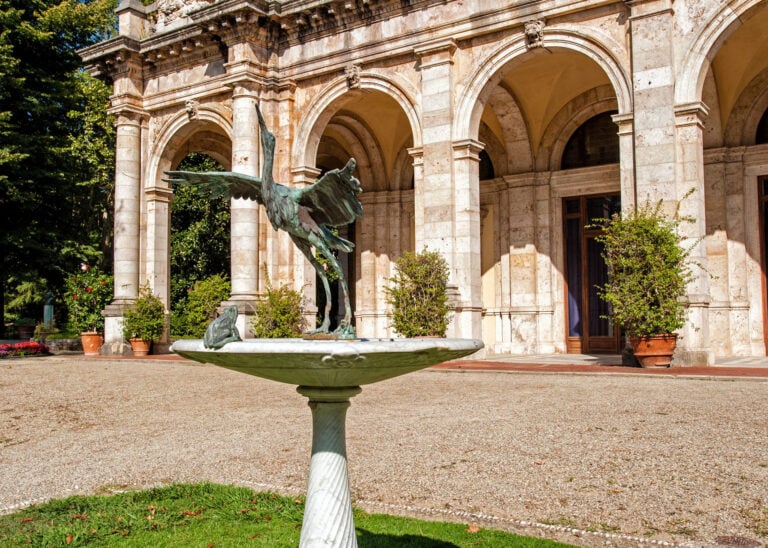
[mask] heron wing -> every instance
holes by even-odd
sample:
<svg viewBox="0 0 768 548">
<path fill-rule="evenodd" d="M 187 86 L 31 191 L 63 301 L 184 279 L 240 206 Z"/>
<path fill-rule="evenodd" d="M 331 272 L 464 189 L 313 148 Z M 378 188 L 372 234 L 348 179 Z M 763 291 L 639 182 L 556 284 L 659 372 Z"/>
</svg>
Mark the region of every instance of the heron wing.
<svg viewBox="0 0 768 548">
<path fill-rule="evenodd" d="M 201 172 L 179 171 L 167 171 L 165 181 L 171 183 L 178 183 L 194 187 L 202 195 L 208 195 L 211 199 L 220 198 L 245 198 L 262 203 L 261 184 L 260 178 L 239 173 L 229 172 Z"/>
<path fill-rule="evenodd" d="M 357 196 L 362 190 L 360 183 L 352 174 L 356 165 L 355 159 L 350 159 L 344 168 L 328 171 L 315 183 L 298 191 L 298 200 L 299 204 L 309 209 L 310 215 L 319 224 L 329 226 L 340 226 L 350 224 L 358 217 L 362 215 L 362 206 Z"/>
</svg>

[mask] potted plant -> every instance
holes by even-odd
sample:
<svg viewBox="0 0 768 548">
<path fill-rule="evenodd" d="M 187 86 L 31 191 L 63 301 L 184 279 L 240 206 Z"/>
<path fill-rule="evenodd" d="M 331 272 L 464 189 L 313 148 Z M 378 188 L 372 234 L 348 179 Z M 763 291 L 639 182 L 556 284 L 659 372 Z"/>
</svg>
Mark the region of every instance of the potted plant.
<svg viewBox="0 0 768 548">
<path fill-rule="evenodd" d="M 392 327 L 399 334 L 407 338 L 424 337 L 445 337 L 450 315 L 447 294 L 449 271 L 447 263 L 440 253 L 424 249 L 420 253 L 406 252 L 397 259 L 394 266 L 395 274 L 389 279 L 390 285 L 385 288 L 388 303 L 392 308 Z"/>
<path fill-rule="evenodd" d="M 68 310 L 69 329 L 80 334 L 85 355 L 98 355 L 103 341 L 104 318 L 102 312 L 112 299 L 113 285 L 112 276 L 103 273 L 96 267 L 92 267 L 85 263 L 80 266 L 80 271 L 67 279 L 65 297 Z"/>
<path fill-rule="evenodd" d="M 608 282 L 598 289 L 600 297 L 612 307 L 608 318 L 623 329 L 641 366 L 646 367 L 669 366 L 676 344 L 677 336 L 674 332 L 683 326 L 686 312 L 683 298 L 692 275 L 689 261 L 690 249 L 682 248 L 679 228 L 682 222 L 693 222 L 690 218 L 680 217 L 677 212 L 670 220 L 663 215 L 661 201 L 653 205 L 648 203 L 623 216 L 615 214 L 609 219 L 600 220 L 603 233 L 596 239 L 604 246 L 603 255 L 608 271 Z"/>
<path fill-rule="evenodd" d="M 34 318 L 23 317 L 16 320 L 14 324 L 16 327 L 19 339 L 23 340 L 27 340 L 31 339 L 34 333 L 36 323 Z"/>
<path fill-rule="evenodd" d="M 139 289 L 138 299 L 124 312 L 123 323 L 123 336 L 130 342 L 134 355 L 141 356 L 148 354 L 153 340 L 159 339 L 163 332 L 165 325 L 165 308 L 161 300 L 153 293 L 147 284 Z"/>
</svg>

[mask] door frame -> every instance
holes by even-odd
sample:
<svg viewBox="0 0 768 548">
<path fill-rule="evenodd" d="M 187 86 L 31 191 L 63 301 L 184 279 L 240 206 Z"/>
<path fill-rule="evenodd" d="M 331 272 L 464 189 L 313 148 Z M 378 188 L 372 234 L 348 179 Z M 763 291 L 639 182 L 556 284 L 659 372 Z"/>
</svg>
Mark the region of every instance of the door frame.
<svg viewBox="0 0 768 548">
<path fill-rule="evenodd" d="M 587 250 L 588 240 L 593 239 L 602 231 L 594 228 L 590 229 L 585 228 L 592 220 L 587 218 L 587 200 L 604 197 L 621 197 L 619 192 L 608 192 L 595 194 L 562 197 L 562 228 L 564 281 L 565 327 L 566 353 L 621 353 L 623 346 L 623 341 L 619 327 L 613 326 L 613 336 L 590 336 L 589 291 L 589 280 L 587 264 L 588 255 Z M 567 233 L 569 219 L 578 219 L 582 221 L 580 228 L 580 247 L 581 251 L 580 264 L 580 286 L 582 321 L 582 336 L 570 336 L 569 275 L 569 249 Z M 579 213 L 569 213 L 566 205 L 568 201 L 579 199 Z"/>
</svg>

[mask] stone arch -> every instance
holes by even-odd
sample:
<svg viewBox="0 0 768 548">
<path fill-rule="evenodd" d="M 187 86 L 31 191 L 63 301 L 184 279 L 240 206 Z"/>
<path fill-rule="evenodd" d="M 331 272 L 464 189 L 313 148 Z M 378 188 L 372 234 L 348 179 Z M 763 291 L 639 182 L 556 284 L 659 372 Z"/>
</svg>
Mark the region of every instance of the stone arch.
<svg viewBox="0 0 768 548">
<path fill-rule="evenodd" d="M 696 102 L 700 99 L 710 64 L 720 47 L 735 31 L 749 19 L 751 9 L 759 6 L 762 2 L 758 0 L 726 0 L 709 18 L 701 27 L 699 31 L 690 43 L 676 80 L 674 100 L 676 105 L 683 105 Z"/>
<path fill-rule="evenodd" d="M 402 109 L 409 122 L 415 147 L 421 146 L 421 124 L 416 109 L 415 93 L 409 92 L 403 84 L 376 74 L 363 72 L 359 79 L 359 88 L 349 89 L 346 78 L 340 78 L 334 81 L 317 95 L 308 107 L 307 112 L 298 125 L 292 153 L 292 165 L 296 167 L 301 166 L 313 166 L 316 157 L 322 132 L 314 131 L 318 128 L 325 128 L 329 122 L 342 106 L 334 107 L 334 103 L 340 98 L 348 94 L 358 94 L 366 90 L 373 90 L 382 92 L 394 100 Z"/>
<path fill-rule="evenodd" d="M 764 71 L 752 80 L 742 92 L 733 108 L 725 129 L 725 146 L 749 146 L 755 144 L 757 128 L 761 118 L 768 108 L 768 71 Z"/>
<path fill-rule="evenodd" d="M 593 61 L 604 71 L 610 82 L 616 97 L 619 114 L 631 113 L 633 108 L 630 79 L 614 52 L 626 49 L 607 36 L 593 37 L 583 31 L 564 27 L 545 27 L 542 48 L 529 49 L 522 35 L 502 44 L 464 80 L 467 84 L 459 101 L 453 129 L 455 139 L 476 139 L 484 106 L 494 89 L 501 80 L 520 60 L 525 53 L 546 54 L 547 49 L 562 48 L 581 53 Z"/>
<path fill-rule="evenodd" d="M 179 112 L 166 122 L 160 130 L 157 138 L 152 146 L 146 174 L 149 186 L 163 186 L 167 184 L 162 181 L 164 172 L 174 168 L 189 152 L 200 152 L 209 155 L 227 169 L 231 169 L 231 148 L 232 132 L 231 119 L 223 114 L 217 107 L 200 107 L 196 117 L 191 120 L 185 111 Z"/>
<path fill-rule="evenodd" d="M 618 109 L 617 101 L 610 86 L 605 85 L 590 90 L 577 97 L 557 113 L 546 129 L 542 138 L 542 143 L 536 161 L 536 170 L 543 171 L 560 169 L 560 163 L 565 146 L 572 135 L 580 126 L 594 116 L 610 110 Z"/>
</svg>

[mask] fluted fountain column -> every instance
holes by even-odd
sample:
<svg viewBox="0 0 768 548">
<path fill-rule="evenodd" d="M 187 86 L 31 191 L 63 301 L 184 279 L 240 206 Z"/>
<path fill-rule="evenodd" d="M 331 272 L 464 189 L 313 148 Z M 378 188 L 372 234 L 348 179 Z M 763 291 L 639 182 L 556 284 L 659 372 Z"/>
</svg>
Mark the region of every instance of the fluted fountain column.
<svg viewBox="0 0 768 548">
<path fill-rule="evenodd" d="M 350 548 L 357 547 L 347 469 L 345 426 L 346 414 L 351 398 L 361 392 L 361 387 L 325 388 L 299 386 L 296 391 L 309 398 L 313 422 L 312 452 L 304 515 L 299 548 L 339 547 Z"/>
</svg>

